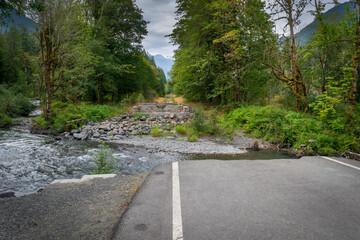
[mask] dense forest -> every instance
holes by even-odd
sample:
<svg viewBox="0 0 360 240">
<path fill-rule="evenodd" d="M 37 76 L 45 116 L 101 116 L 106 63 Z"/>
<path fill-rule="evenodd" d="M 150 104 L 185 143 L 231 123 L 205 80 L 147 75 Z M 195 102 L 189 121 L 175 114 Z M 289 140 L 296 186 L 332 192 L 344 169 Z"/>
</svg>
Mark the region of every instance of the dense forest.
<svg viewBox="0 0 360 240">
<path fill-rule="evenodd" d="M 216 111 L 209 118 L 198 112 L 191 127 L 194 134 L 233 133 L 234 129 L 242 129 L 254 136 L 282 146 L 298 149 L 310 153 L 332 154 L 348 150 L 360 152 L 360 88 L 359 79 L 360 57 L 360 0 L 344 3 L 340 17 L 326 14 L 326 0 L 177 0 L 177 22 L 169 38 L 178 48 L 175 52 L 175 63 L 171 72 L 169 87 L 177 96 L 182 96 L 188 101 L 201 103 Z M 125 103 L 134 103 L 164 95 L 166 80 L 164 72 L 156 67 L 154 59 L 143 50 L 141 43 L 147 32 L 147 23 L 143 18 L 142 12 L 133 0 L 38 0 L 26 1 L 11 0 L 0 2 L 2 11 L 0 20 L 3 25 L 13 13 L 26 15 L 36 22 L 35 32 L 30 33 L 27 27 L 11 27 L 0 34 L 0 119 L 5 122 L 10 117 L 29 114 L 33 106 L 26 100 L 30 97 L 40 98 L 44 114 L 43 119 L 38 119 L 38 124 L 43 127 L 51 126 L 60 131 L 65 130 L 64 122 L 78 118 L 105 117 L 119 112 L 121 108 L 115 108 Z M 315 22 L 306 31 L 306 37 L 300 36 L 301 17 L 310 10 Z M 279 21 L 285 26 L 279 32 Z"/>
<path fill-rule="evenodd" d="M 37 23 L 34 32 L 22 25 L 18 26 L 13 25 L 0 34 L 0 77 L 1 105 L 0 118 L 7 116 L 13 117 L 27 114 L 32 108 L 23 102 L 29 97 L 41 98 L 44 111 L 45 120 L 50 121 L 54 102 L 72 103 L 87 102 L 101 104 L 125 101 L 131 98 L 149 98 L 165 94 L 165 85 L 166 79 L 163 70 L 156 67 L 154 59 L 143 50 L 141 44 L 142 40 L 147 33 L 147 22 L 143 19 L 142 12 L 132 0 L 114 0 L 104 1 L 90 0 L 86 1 L 68 0 L 48 0 L 44 1 L 2 1 L 2 23 L 6 24 L 13 15 L 20 14 L 28 16 Z"/>
<path fill-rule="evenodd" d="M 325 1 L 316 0 L 312 1 L 279 0 L 266 2 L 259 0 L 250 1 L 224 0 L 209 1 L 205 0 L 192 0 L 188 1 L 178 0 L 178 12 L 179 20 L 171 36 L 174 43 L 180 46 L 176 53 L 176 62 L 172 72 L 173 78 L 172 83 L 176 92 L 192 100 L 217 104 L 260 103 L 270 101 L 277 97 L 283 97 L 282 101 L 287 101 L 289 106 L 298 111 L 309 111 L 312 104 L 313 110 L 328 111 L 336 102 L 347 102 L 352 111 L 359 100 L 359 86 L 358 82 L 360 33 L 358 32 L 359 24 L 359 17 L 357 12 L 350 8 L 343 20 L 330 23 L 324 16 Z M 307 44 L 301 44 L 297 41 L 295 31 L 306 8 L 309 4 L 313 5 L 311 13 L 320 25 Z M 274 31 L 275 19 L 286 21 L 284 35 L 279 34 Z M 353 4 L 360 4 L 358 0 Z"/>
<path fill-rule="evenodd" d="M 177 0 L 177 9 L 178 21 L 170 37 L 179 47 L 175 54 L 176 61 L 171 73 L 172 79 L 171 84 L 175 93 L 193 101 L 224 107 L 229 111 L 222 121 L 230 127 L 238 126 L 255 136 L 280 145 L 325 154 L 331 154 L 349 149 L 360 151 L 360 111 L 359 107 L 360 95 L 359 72 L 360 50 L 360 26 L 359 11 L 360 1 L 351 1 L 345 4 L 346 13 L 334 19 L 324 14 L 327 2 L 320 0 L 275 0 L 271 1 L 251 0 Z M 317 26 L 305 42 L 295 33 L 299 28 L 303 14 L 307 13 L 308 9 L 316 21 Z M 279 21 L 285 25 L 279 34 Z M 259 107 L 248 107 L 255 104 Z"/>
</svg>

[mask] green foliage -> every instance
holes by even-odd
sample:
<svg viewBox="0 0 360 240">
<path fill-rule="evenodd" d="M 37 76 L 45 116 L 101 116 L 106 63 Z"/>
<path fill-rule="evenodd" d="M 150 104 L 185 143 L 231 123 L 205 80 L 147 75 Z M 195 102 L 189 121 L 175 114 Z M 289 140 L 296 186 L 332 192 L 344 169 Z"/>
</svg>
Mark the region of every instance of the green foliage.
<svg viewBox="0 0 360 240">
<path fill-rule="evenodd" d="M 227 114 L 222 121 L 225 127 L 231 125 L 244 130 L 254 136 L 265 140 L 275 144 L 280 144 L 284 147 L 294 148 L 300 151 L 306 150 L 309 153 L 329 155 L 350 149 L 354 151 L 359 151 L 360 134 L 358 130 L 360 126 L 358 122 L 351 128 L 347 127 L 345 119 L 341 120 L 340 116 L 334 121 L 327 123 L 320 121 L 317 117 L 307 114 L 297 113 L 276 107 L 270 106 L 263 107 L 249 106 L 234 110 Z M 306 149 L 301 150 L 301 145 L 305 145 Z M 356 118 L 360 117 L 358 112 Z"/>
<path fill-rule="evenodd" d="M 192 128 L 197 132 L 202 133 L 203 131 L 204 133 L 206 128 L 206 124 L 205 122 L 207 119 L 206 115 L 204 113 L 202 108 L 198 108 L 200 109 L 195 110 L 194 117 L 191 123 Z"/>
<path fill-rule="evenodd" d="M 133 118 L 140 118 L 144 116 L 146 117 L 150 115 L 148 114 L 144 113 L 146 114 L 142 113 L 135 113 L 130 117 Z"/>
<path fill-rule="evenodd" d="M 154 137 L 160 137 L 164 135 L 164 132 L 157 126 L 156 126 L 152 128 L 151 132 L 151 136 Z"/>
<path fill-rule="evenodd" d="M 99 141 L 100 145 L 100 149 L 90 153 L 92 157 L 92 161 L 96 163 L 96 167 L 93 171 L 92 174 L 110 174 L 117 173 L 117 171 L 115 165 L 116 161 L 115 158 L 111 152 L 108 145 L 105 144 L 104 141 Z"/>
<path fill-rule="evenodd" d="M 0 85 L 0 117 L 5 116 L 13 117 L 28 116 L 30 112 L 34 110 L 35 106 L 29 101 L 29 99 L 18 93 L 14 93 L 13 91 L 6 89 L 6 87 L 2 85 Z"/>
<path fill-rule="evenodd" d="M 11 117 L 7 116 L 3 116 L 5 117 L 0 118 L 0 125 L 5 125 L 12 124 L 12 122 L 13 122 Z"/>
<path fill-rule="evenodd" d="M 194 117 L 191 122 L 191 128 L 195 130 L 197 134 L 208 134 L 213 135 L 215 134 L 219 131 L 216 114 L 214 113 L 211 114 L 210 119 L 209 118 L 204 112 L 202 108 L 197 108 L 199 109 L 195 110 Z"/>
<path fill-rule="evenodd" d="M 122 102 L 122 104 L 132 105 L 138 103 L 144 103 L 146 101 L 145 98 L 142 93 L 137 93 L 135 92 L 131 94 L 126 96 L 121 102 Z"/>
<path fill-rule="evenodd" d="M 53 102 L 52 114 L 53 118 L 52 118 L 51 122 L 47 122 L 36 117 L 37 127 L 46 128 L 50 126 L 53 130 L 60 132 L 71 130 L 71 129 L 80 127 L 85 122 L 81 120 L 99 121 L 108 118 L 113 117 L 117 115 L 125 112 L 124 108 L 120 105 L 97 105 L 89 103 L 75 104 L 59 102 Z M 80 121 L 70 122 L 75 120 L 79 120 Z"/>
<path fill-rule="evenodd" d="M 55 102 L 59 101 L 75 103 L 88 102 L 102 104 L 122 101 L 127 104 L 131 104 L 153 98 L 158 94 L 163 95 L 165 91 L 165 75 L 161 69 L 157 68 L 149 55 L 142 50 L 141 42 L 147 33 L 147 23 L 143 18 L 142 12 L 133 0 L 87 1 L 62 1 L 49 0 L 34 3 L 32 9 L 22 8 L 33 19 L 37 20 L 39 29 L 31 36 L 25 26 L 18 27 L 13 26 L 4 32 L 0 32 L 0 84 L 5 84 L 25 96 L 39 96 Z M 51 119 L 51 105 L 45 109 L 47 120 L 51 120 L 51 125 L 55 121 L 55 129 L 62 129 L 62 122 L 68 120 L 67 116 L 58 116 L 56 120 Z M 52 55 L 42 57 L 41 53 Z M 52 61 L 43 62 L 44 58 Z M 52 31 L 46 30 L 49 25 Z"/>
<path fill-rule="evenodd" d="M 183 95 L 187 100 L 221 104 L 226 104 L 236 102 L 255 102 L 266 97 L 266 87 L 271 75 L 257 59 L 261 59 L 266 48 L 266 41 L 272 33 L 271 29 L 272 25 L 269 20 L 269 16 L 264 9 L 264 4 L 261 0 L 247 1 L 246 4 L 223 0 L 210 1 L 196 0 L 189 1 L 178 1 L 177 12 L 179 19 L 171 36 L 172 41 L 180 46 L 175 55 L 176 60 L 171 73 L 172 77 L 171 85 L 177 95 Z"/>
<path fill-rule="evenodd" d="M 186 131 L 186 135 L 189 142 L 196 142 L 198 139 L 198 137 L 195 130 L 192 128 L 187 128 Z"/>
<path fill-rule="evenodd" d="M 318 113 L 322 120 L 325 121 L 332 118 L 336 113 L 335 106 L 339 104 L 347 95 L 350 89 L 352 78 L 353 68 L 342 68 L 344 76 L 341 80 L 334 80 L 334 78 L 328 78 L 327 91 L 317 97 L 317 101 L 309 106 L 314 108 L 312 109 Z"/>
<path fill-rule="evenodd" d="M 186 133 L 186 128 L 184 126 L 180 125 L 179 125 L 175 127 L 176 134 L 177 133 L 181 135 L 185 135 Z"/>
<path fill-rule="evenodd" d="M 45 119 L 41 116 L 37 116 L 35 119 L 34 123 L 33 124 L 34 126 L 33 127 L 40 129 L 46 129 L 50 127 L 50 123 L 44 120 Z"/>
</svg>

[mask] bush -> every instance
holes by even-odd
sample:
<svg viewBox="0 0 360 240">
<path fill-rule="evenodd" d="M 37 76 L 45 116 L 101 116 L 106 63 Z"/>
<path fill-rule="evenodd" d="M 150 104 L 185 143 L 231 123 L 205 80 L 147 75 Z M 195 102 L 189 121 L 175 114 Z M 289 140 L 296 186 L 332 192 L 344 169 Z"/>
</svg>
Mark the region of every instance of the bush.
<svg viewBox="0 0 360 240">
<path fill-rule="evenodd" d="M 186 128 L 184 126 L 178 125 L 180 126 L 176 126 L 175 129 L 176 133 L 180 134 L 181 135 L 185 135 L 186 133 Z"/>
<path fill-rule="evenodd" d="M 123 99 L 121 100 L 122 104 L 130 104 L 130 105 L 138 103 L 142 103 L 146 101 L 146 100 L 143 94 L 141 93 L 133 93 L 127 96 Z"/>
<path fill-rule="evenodd" d="M 91 152 L 92 157 L 92 161 L 96 163 L 96 167 L 93 171 L 92 174 L 106 174 L 117 173 L 115 165 L 115 159 L 113 155 L 110 151 L 108 145 L 105 145 L 104 141 L 100 141 L 100 150 L 97 150 L 93 152 Z"/>
<path fill-rule="evenodd" d="M 228 128 L 231 126 L 242 129 L 254 136 L 275 144 L 280 144 L 284 147 L 297 149 L 297 151 L 305 151 L 309 153 L 316 153 L 326 155 L 330 155 L 350 149 L 354 151 L 359 151 L 360 135 L 358 131 L 359 128 L 358 115 L 352 117 L 351 128 L 349 128 L 345 117 L 338 116 L 337 118 L 327 123 L 322 121 L 319 117 L 307 114 L 290 111 L 278 107 L 270 106 L 263 107 L 253 106 L 249 106 L 236 109 L 225 115 L 222 120 L 223 128 Z M 300 148 L 306 145 L 305 149 Z"/>
<path fill-rule="evenodd" d="M 196 142 L 198 139 L 198 137 L 195 130 L 191 128 L 189 128 L 186 130 L 186 134 L 188 141 L 192 142 Z"/>
<path fill-rule="evenodd" d="M 158 126 L 154 126 L 156 127 L 152 128 L 151 135 L 153 137 L 160 137 L 164 135 L 164 134 Z"/>
<path fill-rule="evenodd" d="M 12 124 L 12 122 L 13 122 L 11 117 L 7 116 L 6 116 L 0 119 L 0 125 L 5 125 Z"/>
<path fill-rule="evenodd" d="M 46 123 L 38 118 L 35 120 L 37 121 L 36 126 L 42 128 L 50 126 L 54 130 L 61 132 L 71 130 L 71 129 L 80 127 L 83 123 L 82 121 L 70 123 L 65 123 L 77 120 L 83 120 L 88 119 L 92 121 L 100 121 L 110 117 L 113 117 L 117 115 L 125 112 L 122 106 L 116 105 L 97 105 L 88 103 L 84 103 L 76 105 L 75 104 L 59 102 L 54 102 L 52 105 L 52 120 L 50 123 Z"/>
<path fill-rule="evenodd" d="M 217 133 L 219 131 L 216 113 L 214 112 L 211 114 L 210 119 L 206 116 L 201 107 L 200 109 L 195 110 L 194 117 L 191 123 L 191 127 L 199 134 L 204 134 L 202 133 L 213 135 Z"/>
<path fill-rule="evenodd" d="M 206 116 L 203 111 L 202 108 L 198 108 L 200 109 L 195 110 L 194 115 L 194 117 L 191 124 L 193 129 L 197 132 L 201 133 L 204 132 L 205 132 L 205 128 Z"/>
<path fill-rule="evenodd" d="M 0 86 L 0 117 L 8 116 L 11 117 L 18 117 L 22 116 L 26 117 L 27 116 L 35 109 L 35 107 L 29 100 L 29 99 L 22 95 L 21 94 L 17 94 L 8 89 L 4 86 Z"/>
</svg>

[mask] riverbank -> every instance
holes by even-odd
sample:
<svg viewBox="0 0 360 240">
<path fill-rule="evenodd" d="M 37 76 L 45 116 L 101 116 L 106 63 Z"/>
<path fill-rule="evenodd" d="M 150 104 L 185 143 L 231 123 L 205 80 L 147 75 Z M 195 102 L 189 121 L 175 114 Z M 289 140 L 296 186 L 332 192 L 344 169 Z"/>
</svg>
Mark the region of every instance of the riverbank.
<svg viewBox="0 0 360 240">
<path fill-rule="evenodd" d="M 187 141 L 185 137 L 157 137 L 157 138 L 149 136 L 134 136 L 121 139 L 116 139 L 109 141 L 113 143 L 133 146 L 156 150 L 157 151 L 172 152 L 184 154 L 219 154 L 230 155 L 243 154 L 247 152 L 247 149 L 251 149 L 254 145 L 255 140 L 243 136 L 235 138 L 237 140 L 230 144 L 215 138 L 202 138 L 195 142 L 191 142 Z M 262 149 L 267 148 L 265 145 L 261 145 Z"/>
<path fill-rule="evenodd" d="M 41 192 L 25 196 L 14 198 L 0 199 L 0 239 L 90 239 L 98 240 L 101 239 L 111 239 L 112 234 L 128 204 L 137 190 L 146 178 L 148 173 L 142 173 L 131 175 L 119 175 L 114 178 L 106 179 L 96 179 L 80 183 L 56 184 L 50 185 Z"/>
</svg>

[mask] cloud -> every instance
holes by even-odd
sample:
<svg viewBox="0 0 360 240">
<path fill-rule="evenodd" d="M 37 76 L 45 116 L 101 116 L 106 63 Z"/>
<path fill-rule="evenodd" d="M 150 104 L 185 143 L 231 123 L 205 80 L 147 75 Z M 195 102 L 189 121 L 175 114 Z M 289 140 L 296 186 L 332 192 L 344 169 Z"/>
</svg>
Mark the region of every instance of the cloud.
<svg viewBox="0 0 360 240">
<path fill-rule="evenodd" d="M 169 38 L 164 36 L 171 34 L 176 21 L 175 16 L 176 18 L 175 10 L 176 12 L 176 4 L 175 0 L 136 0 L 136 3 L 140 9 L 142 9 L 144 13 L 144 19 L 150 22 L 148 25 L 148 34 L 143 41 L 143 45 L 146 51 L 147 51 L 153 55 L 160 54 L 166 57 L 173 57 L 173 52 L 177 47 L 172 45 Z M 313 7 L 309 5 L 301 18 L 301 24 L 294 30 L 299 31 L 304 27 L 312 22 L 314 18 L 308 11 Z M 282 33 L 283 31 L 284 22 L 280 21 L 276 23 L 276 32 Z M 326 10 L 328 10 L 334 6 L 333 4 L 328 4 Z M 339 0 L 340 3 L 346 2 L 346 0 Z"/>
<path fill-rule="evenodd" d="M 148 25 L 148 34 L 143 41 L 143 45 L 146 51 L 147 51 L 153 55 L 160 54 L 166 57 L 173 57 L 173 51 L 177 48 L 170 43 L 170 39 L 164 36 L 171 34 L 174 26 L 176 22 L 175 17 L 176 5 L 175 0 L 136 0 L 136 3 L 140 9 L 142 9 L 144 13 L 144 19 L 150 22 Z"/>
</svg>

